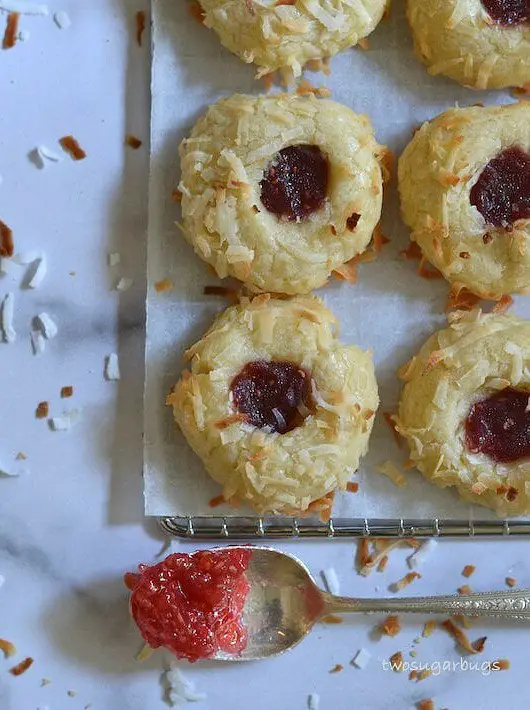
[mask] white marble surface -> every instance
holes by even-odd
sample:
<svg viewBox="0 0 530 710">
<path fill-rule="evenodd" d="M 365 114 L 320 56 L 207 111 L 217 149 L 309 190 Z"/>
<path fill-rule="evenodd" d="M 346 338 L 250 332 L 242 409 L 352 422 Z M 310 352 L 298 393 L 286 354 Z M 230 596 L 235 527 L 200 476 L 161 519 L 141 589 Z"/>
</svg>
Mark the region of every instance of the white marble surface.
<svg viewBox="0 0 530 710">
<path fill-rule="evenodd" d="M 123 134 L 130 132 L 146 140 L 148 133 L 149 55 L 134 44 L 134 13 L 148 0 L 51 0 L 50 9 L 68 11 L 73 27 L 60 31 L 49 18 L 22 18 L 22 27 L 32 33 L 27 42 L 0 54 L 0 175 L 0 217 L 14 229 L 17 249 L 43 248 L 50 262 L 47 278 L 38 291 L 23 290 L 6 276 L 0 278 L 0 295 L 15 292 L 17 343 L 0 345 L 0 467 L 12 467 L 19 450 L 28 455 L 26 475 L 0 480 L 0 573 L 6 580 L 0 591 L 0 636 L 14 641 L 20 651 L 15 659 L 0 660 L 0 710 L 79 710 L 91 703 L 93 710 L 154 710 L 165 707 L 160 677 L 165 658 L 159 653 L 140 666 L 133 658 L 141 645 L 129 617 L 122 573 L 139 562 L 153 560 L 162 543 L 154 522 L 143 519 L 141 472 L 141 412 L 143 369 L 144 250 L 146 225 L 148 142 L 136 153 L 123 147 Z M 185 669 L 209 699 L 196 707 L 208 709 L 304 710 L 309 692 L 321 694 L 321 710 L 407 709 L 423 697 L 435 697 L 436 708 L 469 708 L 518 710 L 525 706 L 530 686 L 527 669 L 528 629 L 477 621 L 470 637 L 489 636 L 479 663 L 505 656 L 511 660 L 511 670 L 484 677 L 480 671 L 444 672 L 416 684 L 383 668 L 381 662 L 400 649 L 407 655 L 425 620 L 408 618 L 399 637 L 377 640 L 372 634 L 377 618 L 350 618 L 341 625 L 318 628 L 309 640 L 285 657 L 258 664 L 197 665 Z M 530 588 L 527 541 L 442 542 L 420 570 L 425 575 L 407 590 L 409 594 L 453 592 L 464 581 L 459 572 L 467 562 L 478 566 L 469 583 L 478 591 L 503 586 L 508 573 Z M 353 572 L 353 542 L 285 544 L 302 556 L 315 572 L 334 564 L 346 594 L 381 594 L 407 571 L 404 551 L 393 555 L 386 572 L 363 579 Z M 40 143 L 55 149 L 57 137 L 73 132 L 89 155 L 83 163 L 66 160 L 39 171 L 27 156 Z M 59 324 L 59 333 L 40 358 L 32 355 L 29 339 L 31 318 L 45 309 Z M 458 661 L 460 655 L 445 632 L 439 631 L 417 647 L 417 662 Z M 69 433 L 53 432 L 33 415 L 37 402 L 48 399 L 54 415 L 75 407 L 81 409 L 81 418 Z M 105 355 L 119 351 L 123 380 L 111 384 L 102 378 Z M 364 672 L 348 664 L 360 646 L 369 649 L 373 658 Z M 18 678 L 7 669 L 27 655 L 36 659 L 32 669 Z M 121 275 L 134 278 L 134 287 L 122 296 L 109 289 Z M 122 265 L 110 270 L 106 263 L 107 250 L 122 252 Z M 74 399 L 60 401 L 61 386 L 74 385 Z M 345 665 L 342 673 L 328 674 L 337 662 Z M 178 543 L 182 551 L 195 546 Z M 53 682 L 41 688 L 43 677 Z"/>
</svg>

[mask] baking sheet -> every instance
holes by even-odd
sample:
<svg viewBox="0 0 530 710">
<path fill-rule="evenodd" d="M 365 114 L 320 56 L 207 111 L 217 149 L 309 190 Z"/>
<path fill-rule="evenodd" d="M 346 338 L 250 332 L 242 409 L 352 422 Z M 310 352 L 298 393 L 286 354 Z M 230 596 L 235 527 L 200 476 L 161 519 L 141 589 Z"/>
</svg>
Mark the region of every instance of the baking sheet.
<svg viewBox="0 0 530 710">
<path fill-rule="evenodd" d="M 219 493 L 219 486 L 206 475 L 201 463 L 174 428 L 170 409 L 163 402 L 184 364 L 181 353 L 208 328 L 214 315 L 228 304 L 224 299 L 203 295 L 203 286 L 219 283 L 187 244 L 173 222 L 180 219 L 179 208 L 170 198 L 179 178 L 178 144 L 211 102 L 235 92 L 263 93 L 263 83 L 254 81 L 255 67 L 246 65 L 221 47 L 216 35 L 190 17 L 187 0 L 153 0 L 152 110 L 148 264 L 144 458 L 145 506 L 146 515 L 212 515 L 208 501 Z M 386 193 L 382 221 L 383 233 L 392 239 L 376 262 L 360 266 L 358 284 L 354 286 L 334 280 L 318 292 L 340 320 L 342 341 L 373 349 L 381 401 L 368 452 L 358 471 L 359 493 L 338 495 L 333 509 L 333 517 L 496 519 L 492 512 L 460 502 L 453 490 L 439 490 L 415 472 L 407 473 L 408 485 L 400 489 L 375 469 L 382 462 L 389 459 L 400 465 L 408 454 L 398 448 L 382 414 L 395 411 L 400 389 L 395 369 L 413 355 L 429 334 L 446 322 L 444 311 L 448 288 L 445 281 L 427 281 L 416 274 L 417 262 L 403 260 L 398 253 L 408 245 L 408 233 L 399 216 L 395 178 Z M 331 76 L 306 73 L 312 84 L 329 86 L 333 98 L 372 118 L 378 140 L 399 155 L 419 123 L 454 105 L 507 103 L 513 100 L 508 92 L 475 92 L 443 78 L 430 76 L 414 55 L 402 0 L 394 0 L 389 20 L 382 22 L 370 38 L 370 50 L 351 49 L 331 59 Z M 530 318 L 529 297 L 516 298 L 514 312 Z M 171 292 L 157 293 L 152 285 L 167 276 L 176 284 Z M 246 510 L 222 506 L 215 509 L 215 515 L 244 514 Z"/>
</svg>

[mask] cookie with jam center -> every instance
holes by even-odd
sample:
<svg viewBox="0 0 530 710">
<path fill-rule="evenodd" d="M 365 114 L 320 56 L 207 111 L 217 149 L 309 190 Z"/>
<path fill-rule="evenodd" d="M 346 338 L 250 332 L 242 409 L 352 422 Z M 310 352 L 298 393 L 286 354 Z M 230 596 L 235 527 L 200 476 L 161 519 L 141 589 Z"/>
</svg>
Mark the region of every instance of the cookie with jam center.
<svg viewBox="0 0 530 710">
<path fill-rule="evenodd" d="M 511 87 L 522 87 L 530 81 L 530 3 L 526 0 L 407 0 L 407 17 L 412 30 L 416 55 L 425 63 L 430 74 L 447 76 L 468 87 L 481 90 Z"/>
<path fill-rule="evenodd" d="M 325 284 L 332 272 L 367 249 L 381 214 L 383 175 L 382 165 L 388 152 L 375 141 L 369 119 L 334 101 L 290 95 L 246 96 L 235 95 L 212 104 L 180 146 L 182 174 L 180 184 L 184 233 L 200 257 L 213 266 L 220 277 L 233 276 L 246 283 L 252 290 L 291 294 L 306 293 Z"/>
<path fill-rule="evenodd" d="M 458 289 L 463 286 L 479 296 L 498 300 L 503 294 L 527 292 L 530 287 L 530 131 L 530 102 L 520 102 L 503 107 L 473 107 L 449 110 L 423 125 L 406 148 L 399 161 L 398 176 L 402 214 L 411 231 L 411 239 L 419 244 L 425 257 Z"/>
<path fill-rule="evenodd" d="M 411 458 L 425 477 L 440 487 L 454 487 L 464 499 L 492 509 L 500 516 L 528 514 L 530 508 L 530 322 L 515 316 L 458 311 L 451 316 L 449 327 L 432 335 L 413 359 L 401 369 L 400 374 L 405 383 L 402 393 L 396 418 L 396 429 L 406 439 L 410 449 Z"/>
<path fill-rule="evenodd" d="M 222 484 L 224 500 L 247 501 L 258 513 L 291 514 L 303 513 L 336 489 L 344 489 L 366 452 L 379 400 L 371 355 L 354 346 L 345 346 L 337 338 L 337 321 L 331 312 L 315 297 L 299 296 L 289 300 L 273 299 L 266 293 L 229 308 L 219 315 L 203 338 L 189 349 L 190 370 L 185 372 L 167 399 L 177 424 L 213 479 Z"/>
</svg>

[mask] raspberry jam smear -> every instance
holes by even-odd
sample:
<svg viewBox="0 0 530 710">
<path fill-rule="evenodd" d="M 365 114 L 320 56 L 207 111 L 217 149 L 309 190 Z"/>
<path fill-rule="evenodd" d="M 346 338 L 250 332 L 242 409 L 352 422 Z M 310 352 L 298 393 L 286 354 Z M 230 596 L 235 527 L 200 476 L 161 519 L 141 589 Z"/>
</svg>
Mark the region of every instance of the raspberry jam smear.
<svg viewBox="0 0 530 710">
<path fill-rule="evenodd" d="M 318 147 L 313 145 L 299 145 L 285 148 L 279 151 L 266 171 L 260 184 L 261 190 L 261 199 L 266 209 L 286 221 L 292 221 L 304 219 L 317 210 L 323 205 L 327 193 L 329 164 L 328 159 Z"/>
<path fill-rule="evenodd" d="M 530 456 L 530 392 L 521 391 L 513 388 L 507 388 L 473 405 L 465 422 L 465 430 L 466 444 L 469 451 L 473 453 L 483 453 L 489 456 L 494 461 L 504 463 L 514 462 Z"/>
<path fill-rule="evenodd" d="M 259 360 L 247 363 L 233 380 L 231 384 L 234 405 L 239 412 L 246 415 L 249 423 L 257 427 L 268 427 L 274 431 L 283 434 L 301 425 L 306 417 L 310 414 L 313 406 L 311 394 L 311 378 L 307 372 L 294 363 L 287 361 L 263 361 Z"/>
<path fill-rule="evenodd" d="M 496 22 L 503 25 L 518 25 L 530 22 L 530 0 L 482 0 L 482 3 L 489 16 Z"/>
<path fill-rule="evenodd" d="M 520 219 L 526 219 L 530 217 L 530 154 L 518 146 L 505 149 L 486 165 L 470 193 L 470 201 L 483 216 L 487 224 L 499 227 L 510 227 L 516 221 Z"/>
<path fill-rule="evenodd" d="M 192 662 L 213 657 L 219 650 L 230 654 L 240 654 L 247 645 L 247 632 L 242 623 L 243 608 L 250 588 L 245 573 L 252 555 L 252 549 L 227 548 L 221 550 L 197 552 L 193 554 L 172 553 L 163 561 L 153 566 L 139 565 L 139 573 L 126 573 L 124 580 L 131 592 L 130 605 L 131 613 L 146 643 L 153 648 L 164 646 L 179 658 L 185 658 Z"/>
</svg>

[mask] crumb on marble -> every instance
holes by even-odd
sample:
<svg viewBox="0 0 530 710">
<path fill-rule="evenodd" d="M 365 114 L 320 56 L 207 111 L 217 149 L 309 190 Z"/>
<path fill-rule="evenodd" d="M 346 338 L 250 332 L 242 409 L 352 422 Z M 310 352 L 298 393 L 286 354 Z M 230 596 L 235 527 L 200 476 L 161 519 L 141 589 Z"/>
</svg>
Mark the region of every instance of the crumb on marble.
<svg viewBox="0 0 530 710">
<path fill-rule="evenodd" d="M 146 22 L 146 17 L 144 11 L 138 11 L 136 14 L 136 40 L 139 47 L 142 47 L 143 41 L 143 34 L 145 30 Z"/>
<path fill-rule="evenodd" d="M 494 661 L 489 666 L 491 670 L 496 671 L 508 670 L 510 667 L 510 661 L 507 659 L 498 659 Z"/>
<path fill-rule="evenodd" d="M 422 633 L 422 636 L 426 638 L 431 636 L 436 626 L 436 622 L 434 620 L 430 620 L 425 623 Z"/>
<path fill-rule="evenodd" d="M 36 411 L 35 415 L 37 419 L 44 419 L 48 417 L 49 411 L 49 403 L 46 401 L 41 401 L 43 402 L 39 402 Z"/>
<path fill-rule="evenodd" d="M 126 145 L 134 150 L 138 150 L 142 145 L 142 141 L 136 137 L 130 134 L 127 134 L 125 140 Z"/>
<path fill-rule="evenodd" d="M 6 26 L 2 45 L 3 49 L 8 49 L 14 47 L 16 43 L 18 34 L 18 26 L 20 17 L 20 13 L 16 12 L 12 12 L 8 14 Z"/>
<path fill-rule="evenodd" d="M 389 590 L 395 592 L 400 591 L 408 586 L 416 579 L 420 579 L 422 575 L 417 572 L 411 572 L 406 574 L 406 575 L 396 582 L 390 585 Z"/>
<path fill-rule="evenodd" d="M 461 575 L 467 578 L 468 578 L 475 572 L 476 568 L 476 566 L 472 565 L 466 565 L 463 569 Z"/>
<path fill-rule="evenodd" d="M 380 626 L 381 633 L 392 637 L 396 636 L 401 630 L 401 625 L 400 621 L 399 616 L 395 615 L 389 615 L 385 620 Z"/>
<path fill-rule="evenodd" d="M 515 587 L 517 583 L 517 581 L 515 578 L 511 577 L 506 577 L 505 580 L 506 585 L 511 588 Z"/>
<path fill-rule="evenodd" d="M 11 228 L 6 224 L 0 220 L 0 257 L 9 257 L 13 256 L 14 252 L 14 245 L 13 232 Z"/>
<path fill-rule="evenodd" d="M 27 671 L 31 667 L 34 662 L 34 659 L 30 657 L 27 657 L 18 664 L 9 670 L 12 675 L 17 676 L 21 675 Z"/>
<path fill-rule="evenodd" d="M 87 156 L 86 152 L 82 149 L 79 143 L 76 138 L 72 135 L 68 135 L 59 139 L 59 143 L 65 152 L 75 161 L 80 161 L 86 158 Z"/>
<path fill-rule="evenodd" d="M 61 398 L 69 398 L 73 396 L 74 391 L 73 386 L 62 386 L 60 394 Z"/>
<path fill-rule="evenodd" d="M 15 645 L 11 642 L 5 639 L 0 639 L 0 649 L 3 653 L 5 658 L 9 658 L 16 654 L 17 650 Z"/>
<path fill-rule="evenodd" d="M 328 672 L 331 674 L 337 673 L 343 670 L 344 668 L 345 667 L 341 664 L 337 664 Z"/>
<path fill-rule="evenodd" d="M 389 659 L 393 672 L 403 672 L 403 655 L 401 651 L 396 651 Z"/>
<path fill-rule="evenodd" d="M 432 699 L 430 698 L 426 698 L 428 699 L 423 699 L 417 702 L 417 710 L 434 710 L 434 703 Z"/>
<path fill-rule="evenodd" d="M 460 595 L 467 595 L 472 593 L 472 589 L 469 585 L 465 584 L 465 585 L 460 586 L 457 590 Z"/>
<path fill-rule="evenodd" d="M 166 292 L 172 290 L 173 286 L 173 282 L 170 278 L 166 278 L 164 279 L 159 281 L 155 283 L 155 290 L 160 293 L 162 292 Z"/>
<path fill-rule="evenodd" d="M 473 642 L 470 642 L 465 632 L 455 624 L 452 619 L 447 619 L 440 624 L 456 641 L 464 650 L 471 654 L 481 653 L 484 649 L 485 643 L 488 637 L 481 637 Z"/>
</svg>

